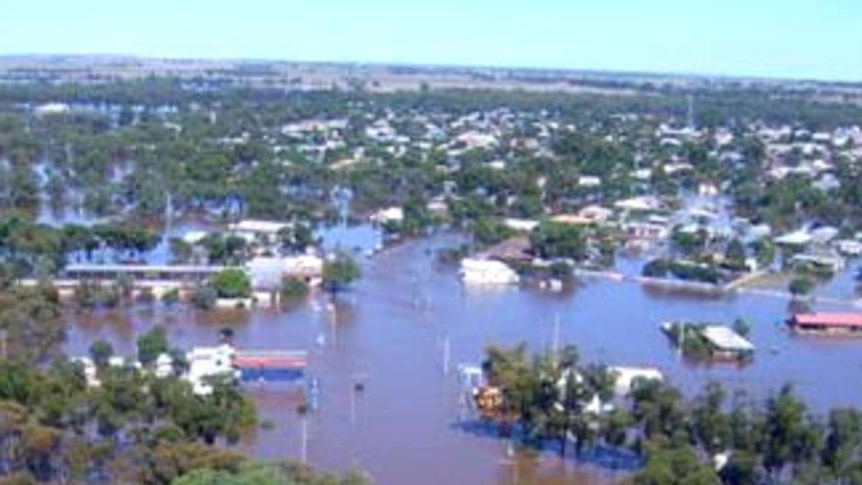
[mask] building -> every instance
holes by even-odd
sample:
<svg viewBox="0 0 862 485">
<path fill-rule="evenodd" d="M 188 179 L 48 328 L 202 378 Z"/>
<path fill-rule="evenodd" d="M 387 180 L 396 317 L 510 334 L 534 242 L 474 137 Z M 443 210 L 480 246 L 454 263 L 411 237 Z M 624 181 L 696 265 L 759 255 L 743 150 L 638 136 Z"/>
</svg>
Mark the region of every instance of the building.
<svg viewBox="0 0 862 485">
<path fill-rule="evenodd" d="M 464 282 L 468 284 L 487 285 L 504 285 L 517 284 L 519 281 L 519 276 L 514 270 L 501 261 L 471 258 L 465 258 L 461 262 L 460 276 Z"/>
<path fill-rule="evenodd" d="M 624 396 L 633 390 L 633 386 L 637 383 L 643 381 L 648 381 L 652 380 L 660 382 L 664 380 L 664 376 L 658 369 L 646 367 L 631 367 L 615 366 L 608 369 L 615 377 L 615 393 L 619 396 Z"/>
<path fill-rule="evenodd" d="M 710 347 L 713 357 L 733 359 L 750 354 L 756 349 L 753 344 L 741 336 L 735 331 L 729 327 L 725 326 L 710 325 L 703 328 L 701 332 L 702 337 L 707 341 Z"/>
<path fill-rule="evenodd" d="M 269 241 L 274 241 L 279 232 L 283 230 L 291 227 L 291 223 L 250 219 L 245 219 L 235 223 L 228 225 L 229 232 L 250 241 L 257 239 Z"/>
<path fill-rule="evenodd" d="M 794 331 L 804 334 L 837 335 L 843 335 L 862 336 L 862 313 L 797 313 L 787 323 Z"/>
<path fill-rule="evenodd" d="M 283 257 L 267 257 L 259 256 L 252 259 L 246 263 L 246 268 L 250 276 L 253 288 L 258 289 L 275 289 L 280 287 L 283 277 L 293 277 L 302 280 L 309 284 L 316 284 L 322 276 L 324 263 L 323 259 L 315 255 L 299 255 Z"/>
<path fill-rule="evenodd" d="M 370 220 L 374 223 L 380 224 L 395 223 L 401 223 L 404 219 L 404 212 L 402 207 L 390 207 L 388 208 L 379 210 L 370 217 Z"/>
<path fill-rule="evenodd" d="M 229 345 L 224 344 L 216 347 L 196 347 L 187 352 L 186 357 L 189 366 L 186 378 L 191 384 L 195 394 L 202 395 L 211 394 L 213 390 L 212 386 L 208 381 L 213 378 L 224 376 L 233 378 L 237 378 L 239 374 L 233 366 L 232 361 L 236 351 Z"/>
</svg>

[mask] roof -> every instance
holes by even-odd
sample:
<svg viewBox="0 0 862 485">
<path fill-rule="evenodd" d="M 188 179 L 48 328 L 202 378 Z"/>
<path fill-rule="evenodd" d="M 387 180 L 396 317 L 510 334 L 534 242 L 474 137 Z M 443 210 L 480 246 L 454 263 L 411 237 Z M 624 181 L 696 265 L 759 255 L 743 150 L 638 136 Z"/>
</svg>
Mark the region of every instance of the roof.
<svg viewBox="0 0 862 485">
<path fill-rule="evenodd" d="M 796 245 L 805 245 L 811 242 L 811 236 L 804 231 L 795 231 L 776 238 L 775 241 L 776 244 Z"/>
<path fill-rule="evenodd" d="M 742 337 L 729 327 L 723 326 L 706 326 L 702 332 L 702 336 L 706 339 L 715 347 L 722 350 L 741 351 L 753 351 L 754 347 L 752 343 Z"/>
<path fill-rule="evenodd" d="M 229 230 L 236 232 L 272 233 L 276 233 L 283 229 L 291 226 L 291 224 L 283 222 L 247 219 L 246 219 L 229 225 Z"/>
<path fill-rule="evenodd" d="M 209 274 L 218 273 L 227 267 L 224 266 L 184 265 L 174 265 L 120 264 L 71 264 L 64 267 L 67 272 L 113 273 L 117 272 L 138 273 L 202 273 Z"/>
<path fill-rule="evenodd" d="M 800 313 L 794 315 L 792 321 L 796 325 L 820 325 L 829 326 L 852 327 L 862 327 L 862 314 L 858 313 Z"/>
</svg>

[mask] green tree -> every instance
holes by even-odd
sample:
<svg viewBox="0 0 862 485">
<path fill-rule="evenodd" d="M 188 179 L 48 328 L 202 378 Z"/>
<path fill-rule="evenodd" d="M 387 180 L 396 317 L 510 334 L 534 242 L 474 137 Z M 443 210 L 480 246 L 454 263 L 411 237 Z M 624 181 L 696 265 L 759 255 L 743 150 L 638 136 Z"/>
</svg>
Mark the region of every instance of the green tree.
<svg viewBox="0 0 862 485">
<path fill-rule="evenodd" d="M 251 282 L 249 277 L 244 270 L 237 268 L 225 268 L 213 276 L 210 283 L 215 290 L 219 298 L 248 298 L 251 294 Z"/>
<path fill-rule="evenodd" d="M 637 485 L 714 485 L 718 484 L 718 478 L 710 466 L 700 460 L 695 450 L 689 446 L 680 447 L 662 448 L 648 451 L 646 467 L 632 478 L 632 482 Z"/>
<path fill-rule="evenodd" d="M 810 294 L 814 288 L 814 282 L 810 278 L 803 276 L 797 277 L 791 280 L 788 286 L 788 289 L 793 296 L 796 297 L 804 296 Z"/>
<path fill-rule="evenodd" d="M 164 327 L 160 326 L 155 326 L 147 332 L 140 336 L 137 340 L 137 347 L 138 359 L 142 365 L 146 366 L 152 364 L 160 354 L 169 352 L 169 348 L 166 331 Z"/>
<path fill-rule="evenodd" d="M 90 356 L 94 364 L 98 367 L 103 367 L 107 366 L 109 359 L 114 355 L 114 350 L 111 344 L 103 340 L 98 340 L 91 345 L 89 350 Z"/>
<path fill-rule="evenodd" d="M 734 239 L 728 244 L 725 255 L 725 263 L 733 269 L 741 269 L 745 268 L 746 260 L 746 254 L 745 247 L 739 239 Z"/>
<path fill-rule="evenodd" d="M 354 281 L 358 279 L 361 275 L 361 271 L 358 265 L 350 256 L 345 253 L 338 253 L 332 257 L 327 259 L 324 263 L 322 279 L 323 287 L 334 296 L 348 287 Z"/>
<path fill-rule="evenodd" d="M 546 259 L 561 258 L 568 258 L 577 261 L 582 261 L 587 258 L 587 241 L 584 229 L 577 226 L 547 221 L 542 221 L 533 231 L 530 236 L 531 245 L 535 253 L 539 256 Z"/>
</svg>

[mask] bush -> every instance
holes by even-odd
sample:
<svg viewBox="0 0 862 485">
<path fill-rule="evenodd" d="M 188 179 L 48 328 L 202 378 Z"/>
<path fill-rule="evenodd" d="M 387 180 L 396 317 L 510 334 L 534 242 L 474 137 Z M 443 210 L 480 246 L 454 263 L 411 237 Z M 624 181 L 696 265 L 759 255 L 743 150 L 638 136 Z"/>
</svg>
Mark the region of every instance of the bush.
<svg viewBox="0 0 862 485">
<path fill-rule="evenodd" d="M 310 289 L 308 284 L 301 279 L 293 277 L 287 277 L 282 280 L 280 291 L 280 295 L 283 300 L 296 299 L 304 297 L 309 293 Z"/>
<path fill-rule="evenodd" d="M 178 302 L 180 298 L 180 294 L 178 288 L 173 288 L 164 293 L 161 298 L 162 302 L 169 304 L 173 304 Z"/>
<path fill-rule="evenodd" d="M 550 266 L 549 270 L 550 274 L 553 278 L 564 279 L 569 279 L 572 277 L 572 273 L 573 269 L 571 265 L 565 262 L 555 262 Z"/>
<path fill-rule="evenodd" d="M 236 268 L 226 268 L 213 276 L 211 284 L 216 293 L 218 298 L 248 298 L 251 294 L 251 282 L 248 275 L 242 269 Z"/>
<path fill-rule="evenodd" d="M 213 287 L 206 285 L 202 285 L 195 289 L 195 290 L 191 295 L 190 300 L 193 306 L 200 309 L 207 310 L 211 309 L 215 307 L 218 295 Z"/>
<path fill-rule="evenodd" d="M 96 282 L 88 281 L 82 281 L 74 290 L 74 299 L 77 304 L 84 308 L 89 308 L 106 307 L 111 308 L 115 307 L 119 304 L 120 298 L 119 292 L 116 287 L 102 285 Z"/>
<path fill-rule="evenodd" d="M 802 276 L 794 278 L 789 284 L 788 289 L 794 297 L 799 296 L 809 295 L 814 288 L 814 282 L 810 278 Z"/>
<path fill-rule="evenodd" d="M 645 265 L 642 271 L 642 275 L 646 277 L 661 278 L 668 276 L 669 271 L 669 265 L 668 261 L 661 259 L 656 259 L 651 261 Z"/>
</svg>

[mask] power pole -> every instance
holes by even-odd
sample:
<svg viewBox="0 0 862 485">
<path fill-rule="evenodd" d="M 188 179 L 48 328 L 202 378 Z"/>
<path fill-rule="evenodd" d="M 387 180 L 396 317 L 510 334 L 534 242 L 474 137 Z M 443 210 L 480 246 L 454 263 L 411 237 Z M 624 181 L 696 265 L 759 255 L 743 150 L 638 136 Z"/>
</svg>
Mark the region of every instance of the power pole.
<svg viewBox="0 0 862 485">
<path fill-rule="evenodd" d="M 450 354 L 450 342 L 447 336 L 443 342 L 443 375 L 448 377 Z"/>
<path fill-rule="evenodd" d="M 307 415 L 303 413 L 302 422 L 302 433 L 301 440 L 302 438 L 301 451 L 301 463 L 305 464 L 307 463 L 308 443 L 308 430 Z"/>
</svg>

